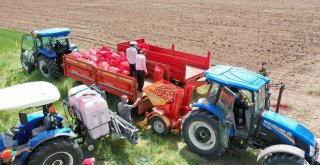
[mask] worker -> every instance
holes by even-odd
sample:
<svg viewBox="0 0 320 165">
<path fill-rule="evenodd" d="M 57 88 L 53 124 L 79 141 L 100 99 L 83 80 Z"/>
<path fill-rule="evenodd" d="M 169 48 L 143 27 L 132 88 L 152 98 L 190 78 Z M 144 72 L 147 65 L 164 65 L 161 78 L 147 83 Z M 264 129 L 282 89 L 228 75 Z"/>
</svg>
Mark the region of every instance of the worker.
<svg viewBox="0 0 320 165">
<path fill-rule="evenodd" d="M 122 95 L 124 96 L 121 96 L 121 101 L 118 105 L 118 112 L 117 110 L 118 115 L 127 121 L 127 122 L 132 123 L 131 112 L 132 109 L 137 107 L 138 103 L 141 99 L 139 96 L 138 99 L 133 103 L 135 104 L 129 105 L 128 102 L 129 100 L 127 96 L 126 95 Z"/>
<path fill-rule="evenodd" d="M 243 128 L 241 127 L 245 126 L 245 110 L 249 108 L 245 100 L 243 95 L 242 94 L 239 89 L 231 87 L 231 91 L 235 93 L 234 102 L 234 106 L 233 111 L 234 113 L 236 126 L 239 128 Z M 242 111 L 242 115 L 241 116 L 242 121 L 240 124 L 240 111 Z"/>
<path fill-rule="evenodd" d="M 130 47 L 126 49 L 126 57 L 130 65 L 130 77 L 133 77 L 136 73 L 134 72 L 136 72 L 135 68 L 136 62 L 136 57 L 138 53 L 137 52 L 137 42 L 135 41 L 131 41 L 130 43 Z"/>
<path fill-rule="evenodd" d="M 11 165 L 13 160 L 14 160 L 15 157 L 20 155 L 21 153 L 25 151 L 30 152 L 30 148 L 26 148 L 22 149 L 18 151 L 13 151 L 9 149 L 5 149 L 3 152 L 2 150 L 1 157 L 0 165 Z"/>
<path fill-rule="evenodd" d="M 137 54 L 136 61 L 136 76 L 138 84 L 138 90 L 139 92 L 143 92 L 142 89 L 144 85 L 144 79 L 146 75 L 147 77 L 148 73 L 146 66 L 146 59 L 145 55 L 146 53 L 146 49 L 142 49 L 138 55 Z"/>
<path fill-rule="evenodd" d="M 267 69 L 267 63 L 266 62 L 262 62 L 262 66 L 260 70 L 259 69 L 259 74 L 263 75 L 263 76 L 267 77 L 271 72 L 268 72 Z"/>
</svg>

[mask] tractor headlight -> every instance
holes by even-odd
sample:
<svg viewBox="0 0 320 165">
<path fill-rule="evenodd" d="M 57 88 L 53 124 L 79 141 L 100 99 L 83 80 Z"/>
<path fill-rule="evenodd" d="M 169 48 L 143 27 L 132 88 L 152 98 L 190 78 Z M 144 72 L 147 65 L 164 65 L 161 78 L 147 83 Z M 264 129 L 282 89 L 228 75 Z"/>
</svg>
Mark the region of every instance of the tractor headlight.
<svg viewBox="0 0 320 165">
<path fill-rule="evenodd" d="M 309 148 L 309 154 L 310 156 L 314 156 L 315 154 L 315 148 L 314 147 L 310 145 Z"/>
</svg>

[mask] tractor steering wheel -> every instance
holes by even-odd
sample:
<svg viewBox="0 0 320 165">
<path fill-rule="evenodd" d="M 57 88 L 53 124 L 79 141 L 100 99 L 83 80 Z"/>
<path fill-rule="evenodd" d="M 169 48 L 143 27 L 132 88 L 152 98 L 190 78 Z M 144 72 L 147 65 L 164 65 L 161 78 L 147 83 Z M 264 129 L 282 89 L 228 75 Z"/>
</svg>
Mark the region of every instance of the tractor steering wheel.
<svg viewBox="0 0 320 165">
<path fill-rule="evenodd" d="M 11 127 L 10 129 L 10 133 L 11 131 L 14 135 L 17 134 L 24 134 L 25 132 L 25 130 L 20 127 L 21 128 L 17 127 Z"/>
</svg>

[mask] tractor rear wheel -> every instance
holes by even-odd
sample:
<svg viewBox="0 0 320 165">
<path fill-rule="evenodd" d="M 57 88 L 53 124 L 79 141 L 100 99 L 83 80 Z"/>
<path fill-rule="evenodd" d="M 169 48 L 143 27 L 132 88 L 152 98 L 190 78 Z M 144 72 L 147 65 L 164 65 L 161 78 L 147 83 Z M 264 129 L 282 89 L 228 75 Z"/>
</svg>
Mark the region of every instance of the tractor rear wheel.
<svg viewBox="0 0 320 165">
<path fill-rule="evenodd" d="M 268 158 L 264 160 L 263 165 L 304 165 L 304 159 L 299 157 L 295 155 L 284 153 L 276 153 L 266 157 Z"/>
<path fill-rule="evenodd" d="M 55 58 L 49 58 L 43 55 L 41 55 L 38 60 L 38 67 L 43 76 L 50 79 L 57 80 L 60 76 L 59 67 L 57 61 L 56 62 Z"/>
<path fill-rule="evenodd" d="M 74 141 L 66 137 L 62 138 L 56 138 L 45 142 L 39 146 L 34 150 L 32 150 L 31 154 L 28 159 L 27 162 L 28 165 L 36 165 L 34 164 L 43 165 L 81 165 L 83 160 L 83 154 L 81 149 L 79 145 Z"/>
<path fill-rule="evenodd" d="M 157 117 L 152 117 L 151 120 L 151 126 L 153 130 L 157 135 L 162 136 L 166 135 L 169 131 L 169 129 L 166 124 L 164 120 L 162 118 L 155 116 Z"/>
<path fill-rule="evenodd" d="M 20 59 L 22 67 L 27 73 L 30 73 L 34 71 L 35 69 L 35 65 L 27 63 L 27 61 L 26 63 L 24 58 L 23 60 L 23 55 L 21 55 Z"/>
<path fill-rule="evenodd" d="M 213 158 L 220 155 L 224 152 L 224 148 L 221 142 L 220 137 L 219 126 L 219 122 L 217 118 L 209 112 L 205 110 L 200 109 L 198 110 L 193 110 L 187 115 L 183 121 L 182 126 L 182 135 L 190 150 L 202 156 Z"/>
</svg>

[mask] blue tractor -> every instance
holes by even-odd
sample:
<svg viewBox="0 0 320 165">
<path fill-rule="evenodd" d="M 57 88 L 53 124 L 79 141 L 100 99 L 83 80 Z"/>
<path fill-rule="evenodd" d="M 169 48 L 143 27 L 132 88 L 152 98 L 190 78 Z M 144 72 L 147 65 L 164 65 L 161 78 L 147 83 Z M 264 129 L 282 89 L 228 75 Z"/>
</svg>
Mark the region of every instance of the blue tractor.
<svg viewBox="0 0 320 165">
<path fill-rule="evenodd" d="M 33 71 L 38 68 L 44 77 L 51 79 L 57 79 L 59 78 L 63 68 L 63 61 L 62 59 L 63 55 L 68 54 L 72 52 L 77 50 L 76 46 L 70 43 L 69 39 L 69 35 L 71 30 L 67 28 L 53 28 L 49 29 L 32 31 L 31 34 L 26 34 L 22 36 L 21 51 L 21 62 L 23 69 L 29 73 Z"/>
<path fill-rule="evenodd" d="M 75 165 L 82 164 L 83 158 L 83 153 L 77 142 L 73 140 L 77 136 L 74 132 L 68 128 L 63 128 L 63 119 L 61 115 L 55 111 L 55 108 L 52 103 L 60 99 L 60 94 L 57 88 L 52 84 L 45 82 L 32 82 L 5 88 L 0 90 L 0 110 L 5 110 L 7 111 L 19 109 L 27 109 L 33 107 L 38 107 L 42 109 L 42 111 L 35 112 L 28 115 L 23 110 L 19 112 L 19 116 L 20 122 L 10 129 L 11 133 L 0 133 L 0 152 L 6 149 L 14 150 L 22 153 L 20 155 L 16 155 L 13 164 L 48 165 L 54 164 L 55 165 L 60 165 L 64 164 L 69 165 Z"/>
<path fill-rule="evenodd" d="M 192 151 L 202 156 L 209 157 L 216 157 L 220 155 L 230 146 L 236 146 L 245 149 L 249 147 L 257 149 L 262 149 L 258 156 L 257 161 L 266 165 L 281 164 L 295 165 L 306 164 L 319 164 L 320 160 L 319 151 L 319 139 L 316 139 L 314 134 L 303 125 L 278 113 L 282 93 L 284 89 L 284 84 L 280 84 L 277 107 L 275 112 L 269 110 L 271 93 L 269 89 L 273 85 L 269 83 L 269 79 L 251 71 L 241 68 L 229 66 L 219 65 L 206 71 L 205 74 L 206 81 L 210 84 L 207 97 L 199 99 L 196 103 L 192 105 L 196 110 L 191 111 L 184 119 L 181 130 L 184 140 Z M 242 98 L 243 108 L 238 108 L 237 101 Z M 239 97 L 240 93 L 242 97 Z"/>
</svg>

